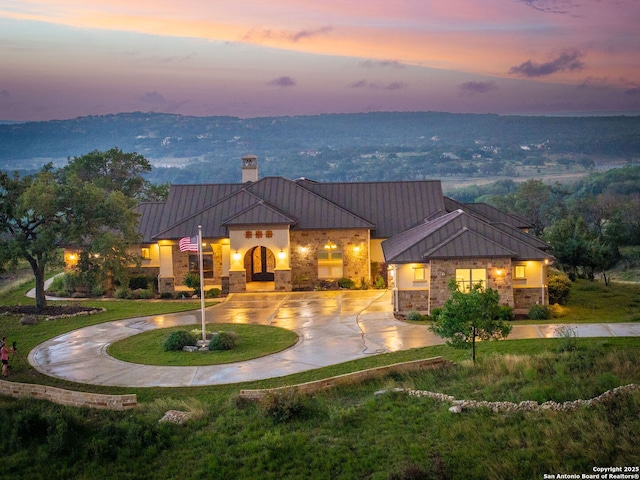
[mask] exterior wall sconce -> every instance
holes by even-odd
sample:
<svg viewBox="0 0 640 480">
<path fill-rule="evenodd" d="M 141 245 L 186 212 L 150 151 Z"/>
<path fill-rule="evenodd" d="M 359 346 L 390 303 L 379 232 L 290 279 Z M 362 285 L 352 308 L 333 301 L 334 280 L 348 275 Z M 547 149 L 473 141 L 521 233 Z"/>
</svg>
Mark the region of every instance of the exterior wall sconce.
<svg viewBox="0 0 640 480">
<path fill-rule="evenodd" d="M 284 260 L 286 257 L 286 252 L 283 252 L 285 251 L 281 249 L 279 253 L 278 251 L 278 258 L 282 260 Z"/>
<path fill-rule="evenodd" d="M 77 259 L 77 258 L 76 254 L 70 254 L 69 256 L 69 260 L 74 261 Z"/>
<path fill-rule="evenodd" d="M 233 259 L 233 260 L 238 261 L 241 259 L 241 255 L 236 249 L 236 252 L 232 255 Z"/>
<path fill-rule="evenodd" d="M 357 253 L 361 252 L 360 251 L 360 246 L 355 246 L 354 248 L 354 252 Z"/>
<path fill-rule="evenodd" d="M 337 245 L 329 240 L 324 246 L 324 248 L 328 250 L 332 249 L 336 249 L 337 247 Z"/>
<path fill-rule="evenodd" d="M 308 248 L 303 246 L 300 247 L 300 252 L 304 254 L 306 254 L 308 252 Z"/>
</svg>

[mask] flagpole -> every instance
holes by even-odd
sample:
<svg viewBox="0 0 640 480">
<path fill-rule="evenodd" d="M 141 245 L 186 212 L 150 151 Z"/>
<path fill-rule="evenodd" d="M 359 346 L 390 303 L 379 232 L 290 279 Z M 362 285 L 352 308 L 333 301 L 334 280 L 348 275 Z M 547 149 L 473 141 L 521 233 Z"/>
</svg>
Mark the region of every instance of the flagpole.
<svg viewBox="0 0 640 480">
<path fill-rule="evenodd" d="M 203 269 L 203 255 L 202 228 L 200 224 L 198 227 L 198 245 L 199 261 L 200 283 L 201 312 L 202 334 L 202 338 L 203 342 L 206 342 L 205 314 L 204 282 Z"/>
</svg>

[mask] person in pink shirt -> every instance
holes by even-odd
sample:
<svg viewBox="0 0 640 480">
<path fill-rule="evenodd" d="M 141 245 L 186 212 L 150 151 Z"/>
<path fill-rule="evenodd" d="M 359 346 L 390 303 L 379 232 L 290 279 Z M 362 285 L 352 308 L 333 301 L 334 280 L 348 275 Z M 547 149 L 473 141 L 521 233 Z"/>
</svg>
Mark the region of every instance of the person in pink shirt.
<svg viewBox="0 0 640 480">
<path fill-rule="evenodd" d="M 8 374 L 8 368 L 9 354 L 13 352 L 13 349 L 7 346 L 6 337 L 2 337 L 2 345 L 0 348 L 0 359 L 2 363 L 2 376 L 7 378 Z"/>
</svg>

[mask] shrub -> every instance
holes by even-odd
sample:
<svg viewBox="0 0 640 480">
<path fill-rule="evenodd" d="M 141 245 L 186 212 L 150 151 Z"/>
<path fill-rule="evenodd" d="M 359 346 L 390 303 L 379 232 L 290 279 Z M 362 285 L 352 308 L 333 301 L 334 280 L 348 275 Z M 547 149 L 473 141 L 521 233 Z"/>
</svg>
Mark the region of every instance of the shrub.
<svg viewBox="0 0 640 480">
<path fill-rule="evenodd" d="M 218 288 L 212 288 L 207 291 L 206 296 L 208 298 L 216 298 L 220 296 L 221 294 L 221 290 Z"/>
<path fill-rule="evenodd" d="M 263 412 L 277 422 L 286 422 L 303 416 L 307 413 L 309 409 L 305 398 L 298 393 L 295 389 L 286 389 L 276 392 L 271 392 L 266 395 L 260 400 L 259 405 Z"/>
<path fill-rule="evenodd" d="M 406 319 L 412 321 L 421 321 L 425 319 L 425 318 L 420 312 L 416 311 L 411 311 L 407 314 Z"/>
<path fill-rule="evenodd" d="M 549 307 L 550 313 L 552 318 L 561 318 L 567 315 L 567 312 L 565 308 L 564 308 L 560 305 L 556 303 L 557 304 L 550 305 Z"/>
<path fill-rule="evenodd" d="M 442 308 L 437 307 L 432 309 L 431 310 L 431 318 L 435 321 L 437 321 L 442 312 Z"/>
<path fill-rule="evenodd" d="M 196 294 L 200 291 L 200 278 L 199 274 L 193 273 L 187 273 L 184 278 L 183 280 L 183 284 L 188 287 L 193 289 Z"/>
<path fill-rule="evenodd" d="M 132 275 L 129 280 L 129 288 L 133 290 L 142 289 L 149 289 L 153 290 L 157 289 L 157 284 L 158 280 L 157 276 L 141 274 Z"/>
<path fill-rule="evenodd" d="M 513 320 L 514 316 L 513 309 L 511 306 L 507 305 L 501 305 L 498 310 L 497 319 L 503 321 L 509 321 Z"/>
<path fill-rule="evenodd" d="M 160 294 L 160 298 L 163 299 L 173 299 L 174 297 L 174 296 L 173 292 L 163 292 Z"/>
<path fill-rule="evenodd" d="M 355 283 L 352 279 L 345 277 L 341 277 L 337 282 L 339 287 L 345 289 L 355 289 Z"/>
<path fill-rule="evenodd" d="M 180 351 L 186 346 L 195 345 L 196 341 L 195 337 L 189 332 L 184 330 L 179 330 L 171 333 L 164 343 L 164 351 Z"/>
<path fill-rule="evenodd" d="M 374 286 L 377 289 L 385 289 L 386 287 L 386 283 L 383 277 L 379 276 L 378 276 L 375 281 Z"/>
<path fill-rule="evenodd" d="M 552 304 L 558 304 L 563 305 L 567 303 L 571 291 L 572 283 L 569 277 L 558 271 L 555 271 L 548 276 L 548 281 L 549 303 Z"/>
<path fill-rule="evenodd" d="M 532 320 L 546 320 L 550 318 L 550 314 L 549 310 L 546 306 L 538 304 L 534 304 L 529 310 L 528 314 L 528 318 Z"/>
<path fill-rule="evenodd" d="M 132 294 L 131 291 L 128 287 L 121 286 L 114 291 L 114 297 L 120 299 L 130 299 Z"/>
<path fill-rule="evenodd" d="M 361 277 L 360 284 L 360 290 L 368 290 L 369 286 L 368 283 L 364 277 Z"/>
<path fill-rule="evenodd" d="M 236 343 L 237 335 L 233 332 L 224 332 L 220 331 L 217 335 L 213 335 L 209 343 L 209 347 L 208 347 L 210 351 L 221 350 L 230 350 L 234 348 Z"/>
</svg>

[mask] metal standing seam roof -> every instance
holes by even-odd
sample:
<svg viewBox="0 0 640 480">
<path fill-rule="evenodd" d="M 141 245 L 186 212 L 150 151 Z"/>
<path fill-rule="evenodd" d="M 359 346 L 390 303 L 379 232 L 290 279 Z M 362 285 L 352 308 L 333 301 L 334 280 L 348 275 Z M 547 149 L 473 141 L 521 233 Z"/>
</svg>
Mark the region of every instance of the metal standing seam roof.
<svg viewBox="0 0 640 480">
<path fill-rule="evenodd" d="M 526 219 L 518 215 L 503 211 L 486 203 L 462 203 L 448 197 L 444 197 L 444 201 L 447 211 L 450 212 L 458 209 L 462 209 L 481 218 L 481 219 L 490 223 L 503 223 L 521 229 L 532 228 L 535 226 Z"/>
<path fill-rule="evenodd" d="M 406 263 L 423 262 L 431 258 L 462 258 L 507 256 L 513 258 L 518 258 L 532 260 L 553 259 L 550 255 L 526 242 L 515 237 L 461 210 L 457 210 L 382 242 L 382 246 L 385 259 L 388 263 Z"/>
<path fill-rule="evenodd" d="M 342 206 L 323 197 L 293 181 L 280 177 L 266 177 L 248 185 L 247 190 L 263 199 L 267 203 L 289 216 L 298 220 L 294 229 L 351 229 L 356 228 L 373 229 L 374 225 Z"/>
<path fill-rule="evenodd" d="M 253 205 L 222 222 L 222 225 L 228 226 L 235 225 L 295 225 L 296 220 L 288 216 L 262 201 L 257 204 Z"/>
<path fill-rule="evenodd" d="M 196 235 L 199 224 L 203 229 L 203 236 L 210 238 L 224 238 L 228 237 L 227 228 L 221 223 L 226 219 L 236 215 L 236 214 L 260 203 L 261 199 L 250 193 L 244 190 L 241 190 L 197 212 L 186 218 L 183 218 L 179 221 L 163 231 L 157 232 L 154 236 L 155 239 L 177 239 L 186 236 Z"/>
<path fill-rule="evenodd" d="M 372 238 L 388 238 L 422 223 L 440 211 L 444 213 L 445 209 L 440 181 L 435 180 L 421 181 L 373 182 L 337 183 L 320 183 L 301 178 L 296 183 L 339 205 L 375 225 L 375 229 L 372 233 Z"/>
<path fill-rule="evenodd" d="M 157 230 L 158 226 L 162 221 L 165 204 L 164 202 L 144 202 L 134 207 L 134 211 L 140 215 L 139 219 L 138 230 L 142 237 L 141 243 L 154 243 L 153 235 Z"/>
</svg>

